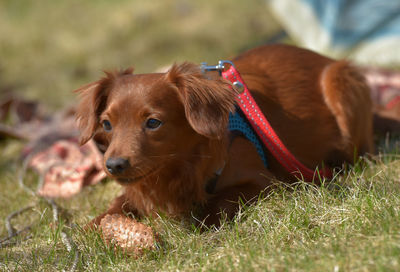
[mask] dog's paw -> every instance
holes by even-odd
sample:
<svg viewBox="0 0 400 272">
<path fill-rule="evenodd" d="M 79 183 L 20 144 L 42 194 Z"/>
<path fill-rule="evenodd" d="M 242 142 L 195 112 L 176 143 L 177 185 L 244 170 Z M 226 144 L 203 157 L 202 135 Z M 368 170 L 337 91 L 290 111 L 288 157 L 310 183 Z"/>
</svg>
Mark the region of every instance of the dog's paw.
<svg viewBox="0 0 400 272">
<path fill-rule="evenodd" d="M 156 249 L 157 235 L 153 232 L 152 228 L 141 223 L 131 218 L 118 214 L 111 215 L 106 215 L 101 221 L 99 226 L 102 233 L 104 239 L 106 243 L 114 245 L 119 247 L 126 253 L 134 255 L 138 255 L 142 254 L 144 249 L 151 250 Z"/>
</svg>

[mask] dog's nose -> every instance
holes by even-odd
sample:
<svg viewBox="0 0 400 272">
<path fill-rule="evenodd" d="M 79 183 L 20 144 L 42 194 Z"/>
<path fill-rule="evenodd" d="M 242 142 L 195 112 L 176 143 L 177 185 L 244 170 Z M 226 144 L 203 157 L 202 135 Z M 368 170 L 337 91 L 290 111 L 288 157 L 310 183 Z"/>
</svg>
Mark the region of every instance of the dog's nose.
<svg viewBox="0 0 400 272">
<path fill-rule="evenodd" d="M 123 173 L 130 165 L 128 160 L 123 158 L 108 158 L 106 162 L 106 167 L 109 172 L 114 175 Z"/>
</svg>

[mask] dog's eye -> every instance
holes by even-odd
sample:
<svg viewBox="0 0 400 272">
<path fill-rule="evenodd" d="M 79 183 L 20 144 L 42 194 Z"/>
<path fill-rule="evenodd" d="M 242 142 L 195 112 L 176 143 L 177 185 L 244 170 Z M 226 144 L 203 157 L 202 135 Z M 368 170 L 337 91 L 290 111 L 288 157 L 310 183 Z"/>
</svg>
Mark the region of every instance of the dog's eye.
<svg viewBox="0 0 400 272">
<path fill-rule="evenodd" d="M 104 120 L 103 123 L 103 127 L 106 132 L 110 132 L 112 129 L 112 127 L 110 121 L 106 120 Z"/>
<path fill-rule="evenodd" d="M 146 121 L 146 127 L 149 129 L 156 129 L 161 126 L 162 122 L 159 120 L 152 118 L 151 118 Z"/>
</svg>

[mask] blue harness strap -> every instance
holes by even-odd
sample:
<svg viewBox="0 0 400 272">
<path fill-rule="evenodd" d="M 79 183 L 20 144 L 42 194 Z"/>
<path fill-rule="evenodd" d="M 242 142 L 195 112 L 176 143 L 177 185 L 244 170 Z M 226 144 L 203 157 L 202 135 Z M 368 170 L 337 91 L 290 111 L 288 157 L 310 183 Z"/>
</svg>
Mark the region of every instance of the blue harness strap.
<svg viewBox="0 0 400 272">
<path fill-rule="evenodd" d="M 229 118 L 229 125 L 228 127 L 229 131 L 235 131 L 239 132 L 247 139 L 251 142 L 253 143 L 256 148 L 259 155 L 264 163 L 264 164 L 267 169 L 268 165 L 266 155 L 264 150 L 263 145 L 254 131 L 248 122 L 241 116 L 240 111 L 242 111 L 238 108 L 237 108 L 235 113 L 230 113 Z"/>
</svg>

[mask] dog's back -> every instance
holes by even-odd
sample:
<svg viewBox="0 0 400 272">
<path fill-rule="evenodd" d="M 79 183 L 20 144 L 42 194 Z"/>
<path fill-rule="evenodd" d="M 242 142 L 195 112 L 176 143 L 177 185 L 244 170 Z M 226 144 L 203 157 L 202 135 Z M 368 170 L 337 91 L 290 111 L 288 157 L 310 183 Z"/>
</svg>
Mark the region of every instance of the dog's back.
<svg viewBox="0 0 400 272">
<path fill-rule="evenodd" d="M 271 45 L 257 48 L 247 52 L 234 59 L 234 63 L 243 77 L 254 97 L 274 129 L 290 151 L 301 161 L 306 165 L 313 168 L 322 162 L 330 166 L 337 166 L 345 162 L 353 162 L 355 155 L 373 151 L 372 134 L 372 115 L 369 89 L 361 75 L 345 61 L 335 61 L 307 50 L 285 45 Z M 285 177 L 287 173 L 271 155 L 268 163 Z"/>
</svg>

